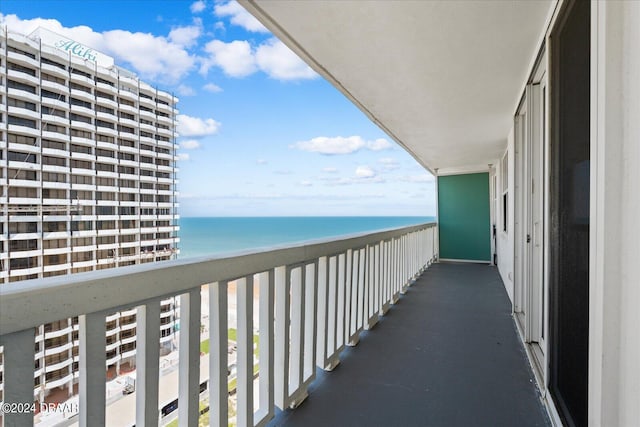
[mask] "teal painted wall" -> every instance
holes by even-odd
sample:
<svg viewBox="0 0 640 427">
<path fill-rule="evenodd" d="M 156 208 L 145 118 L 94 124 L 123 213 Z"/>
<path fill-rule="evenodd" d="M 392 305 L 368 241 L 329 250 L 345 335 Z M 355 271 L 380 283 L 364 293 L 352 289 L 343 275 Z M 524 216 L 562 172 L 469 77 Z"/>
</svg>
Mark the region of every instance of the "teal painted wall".
<svg viewBox="0 0 640 427">
<path fill-rule="evenodd" d="M 490 214 L 489 173 L 475 173 L 471 174 L 444 176 L 438 177 L 438 216 L 440 245 L 439 250 L 439 257 L 446 259 L 472 260 L 489 262 L 491 258 L 490 237 Z"/>
</svg>

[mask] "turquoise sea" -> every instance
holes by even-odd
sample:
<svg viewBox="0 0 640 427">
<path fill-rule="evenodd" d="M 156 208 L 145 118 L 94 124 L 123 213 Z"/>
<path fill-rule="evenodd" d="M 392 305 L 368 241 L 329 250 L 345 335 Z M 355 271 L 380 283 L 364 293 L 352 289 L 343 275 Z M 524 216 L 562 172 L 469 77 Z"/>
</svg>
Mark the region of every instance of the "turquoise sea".
<svg viewBox="0 0 640 427">
<path fill-rule="evenodd" d="M 184 217 L 179 220 L 180 229 L 179 233 L 180 241 L 179 246 L 180 250 L 179 259 L 251 249 L 357 233 L 411 225 L 435 220 L 435 217 Z"/>
</svg>

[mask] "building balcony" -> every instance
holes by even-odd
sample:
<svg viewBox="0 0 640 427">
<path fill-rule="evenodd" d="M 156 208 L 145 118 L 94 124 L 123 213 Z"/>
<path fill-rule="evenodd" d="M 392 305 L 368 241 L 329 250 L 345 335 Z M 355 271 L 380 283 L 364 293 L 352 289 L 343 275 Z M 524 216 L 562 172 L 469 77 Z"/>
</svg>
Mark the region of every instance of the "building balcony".
<svg viewBox="0 0 640 427">
<path fill-rule="evenodd" d="M 42 80 L 41 84 L 42 88 L 47 90 L 52 91 L 63 94 L 67 96 L 69 95 L 69 87 L 65 85 L 52 81 Z M 42 64 L 42 68 L 44 72 L 44 66 L 48 64 Z M 59 70 L 63 73 L 61 74 L 67 74 L 63 70 Z M 49 66 L 49 67 L 58 69 L 57 67 L 53 67 Z"/>
<path fill-rule="evenodd" d="M 87 123 L 83 121 L 77 120 L 71 120 L 71 126 L 76 129 L 79 129 L 91 132 L 95 132 L 96 128 L 94 124 L 90 123 Z"/>
<path fill-rule="evenodd" d="M 114 94 L 118 92 L 116 88 L 112 85 L 100 82 L 96 82 L 96 87 L 101 90 L 107 93 L 112 93 Z"/>
<path fill-rule="evenodd" d="M 119 146 L 117 144 L 108 142 L 101 141 L 97 141 L 95 145 L 99 148 L 109 149 L 114 151 L 118 151 L 119 150 Z"/>
<path fill-rule="evenodd" d="M 83 106 L 76 105 L 72 105 L 73 112 L 79 114 L 87 115 L 88 116 L 92 118 L 96 111 L 90 108 L 87 108 Z"/>
<path fill-rule="evenodd" d="M 78 136 L 73 136 L 72 134 L 71 138 L 71 142 L 74 143 L 81 144 L 89 146 L 95 146 L 96 143 L 94 139 Z"/>
<path fill-rule="evenodd" d="M 42 124 L 53 124 L 61 126 L 68 127 L 69 125 L 69 121 L 67 118 L 49 114 L 43 114 L 42 117 Z M 79 124 L 77 123 L 79 122 L 72 121 L 73 126 Z"/>
<path fill-rule="evenodd" d="M 56 66 L 44 63 L 43 62 L 40 66 L 41 70 L 42 71 L 55 76 L 56 77 L 60 78 L 65 79 L 65 80 L 69 78 L 69 74 L 67 70 Z M 45 87 L 44 85 L 43 83 L 43 87 Z"/>
<path fill-rule="evenodd" d="M 89 153 L 75 152 L 70 152 L 71 156 L 70 156 L 72 159 L 90 161 L 95 161 L 95 157 L 94 155 Z"/>
<path fill-rule="evenodd" d="M 93 266 L 97 265 L 97 264 L 96 260 L 90 260 L 86 261 L 73 261 L 72 263 L 72 267 L 75 268 L 93 267 Z"/>
<path fill-rule="evenodd" d="M 53 248 L 43 249 L 43 255 L 47 256 L 48 255 L 65 254 L 69 252 L 70 248 L 68 247 L 63 247 L 59 248 Z"/>
<path fill-rule="evenodd" d="M 40 103 L 40 96 L 23 90 L 12 88 L 7 88 L 7 94 L 11 97 L 17 98 L 23 100 L 35 103 Z"/>
<path fill-rule="evenodd" d="M 40 130 L 38 129 L 20 125 L 14 124 L 8 124 L 7 127 L 8 131 L 30 136 L 37 137 L 41 136 L 40 135 Z M 44 131 L 43 134 L 45 133 Z"/>
<path fill-rule="evenodd" d="M 276 415 L 275 424 L 304 425 L 313 419 L 326 425 L 358 422 L 383 424 L 451 421 L 547 424 L 522 347 L 516 335 L 505 290 L 495 269 L 486 265 L 432 264 L 436 257 L 436 227 L 428 223 L 399 229 L 333 239 L 235 257 L 228 256 L 207 260 L 132 266 L 69 277 L 63 283 L 55 278 L 35 280 L 26 292 L 20 284 L 5 284 L 0 290 L 0 330 L 4 347 L 4 379 L 6 400 L 33 394 L 33 388 L 18 375 L 33 358 L 33 327 L 62 318 L 80 316 L 80 388 L 85 406 L 80 408 L 79 420 L 91 413 L 92 425 L 112 425 L 122 412 L 105 405 L 105 371 L 94 367 L 114 364 L 120 356 L 106 357 L 104 338 L 119 332 L 123 327 L 106 330 L 104 313 L 138 307 L 136 323 L 125 327 L 139 326 L 138 343 L 158 338 L 160 305 L 167 296 L 180 296 L 180 352 L 181 388 L 190 391 L 180 396 L 180 415 L 196 426 L 199 413 L 200 374 L 190 375 L 193 369 L 205 374 L 209 383 L 211 412 L 226 418 L 227 384 L 227 281 L 237 280 L 237 411 L 264 423 Z M 145 360 L 158 360 L 158 345 L 146 345 L 136 349 L 136 364 L 145 377 L 138 378 L 138 386 L 156 391 L 164 381 L 157 364 L 145 364 Z M 200 369 L 200 305 L 202 284 L 208 286 L 209 326 L 213 354 L 218 354 Z M 159 403 L 157 391 L 138 401 L 138 420 L 131 402 L 128 424 L 140 423 L 142 414 L 156 418 L 146 423 L 157 424 Z M 253 389 L 253 330 L 259 331 L 261 347 L 256 385 L 264 392 L 254 416 Z M 253 325 L 253 280 L 261 288 L 257 301 L 261 318 Z M 44 351 L 48 356 L 70 349 L 72 342 Z M 294 411 L 286 408 L 297 406 L 308 395 L 308 403 Z M 32 310 L 46 303 L 49 311 Z M 288 366 L 277 363 L 285 354 Z M 21 416 L 11 414 L 6 419 L 18 420 Z M 219 399 L 215 390 L 225 390 Z M 249 425 L 239 417 L 238 425 Z M 340 364 L 340 369 L 326 374 Z"/>
<path fill-rule="evenodd" d="M 69 326 L 63 328 L 55 331 L 49 332 L 45 332 L 44 337 L 44 339 L 49 339 L 56 338 L 61 336 L 66 335 L 73 331 L 73 325 L 69 325 Z"/>
<path fill-rule="evenodd" d="M 99 96 L 97 96 L 96 99 L 96 103 L 113 109 L 117 109 L 118 107 L 118 103 L 111 99 Z"/>
<path fill-rule="evenodd" d="M 95 97 L 92 93 L 79 89 L 75 89 L 71 88 L 70 91 L 70 95 L 75 98 L 91 103 L 95 103 Z M 76 79 L 71 79 L 74 80 Z"/>
<path fill-rule="evenodd" d="M 25 117 L 30 119 L 39 120 L 40 118 L 40 114 L 39 112 L 24 108 L 21 107 L 9 106 L 7 110 L 9 114 L 17 116 Z"/>
<path fill-rule="evenodd" d="M 72 373 L 58 379 L 50 380 L 46 381 L 44 388 L 48 390 L 51 390 L 66 384 L 72 381 L 74 377 Z"/>
<path fill-rule="evenodd" d="M 136 107 L 121 103 L 120 103 L 118 107 L 120 111 L 130 114 L 137 115 L 139 111 Z M 122 120 L 127 120 L 120 123 L 127 124 L 131 124 L 135 126 L 137 126 L 137 122 L 129 120 L 130 119 L 124 119 Z M 130 100 L 135 101 L 137 98 L 133 94 Z"/>
<path fill-rule="evenodd" d="M 32 75 L 18 70 L 8 69 L 7 72 L 7 77 L 17 81 L 25 83 L 36 86 L 40 85 L 40 81 L 38 77 Z"/>
<path fill-rule="evenodd" d="M 42 138 L 44 139 L 48 139 L 60 142 L 67 142 L 69 141 L 69 137 L 70 136 L 65 133 L 56 132 L 50 131 L 44 131 L 43 129 L 42 134 Z"/>
<path fill-rule="evenodd" d="M 96 132 L 102 134 L 116 138 L 118 136 L 118 132 L 116 129 L 107 127 L 98 126 L 96 129 Z"/>
<path fill-rule="evenodd" d="M 7 59 L 12 61 L 24 66 L 30 67 L 34 69 L 38 69 L 40 64 L 38 60 L 32 58 L 22 53 L 9 51 L 7 53 Z"/>
<path fill-rule="evenodd" d="M 136 102 L 138 98 L 137 91 L 137 89 L 133 88 L 122 89 L 122 88 L 118 90 L 118 96 L 119 96 L 130 101 Z M 135 109 L 136 111 L 137 113 L 137 109 Z M 126 106 L 129 107 L 131 106 Z M 130 107 L 133 108 L 135 107 Z"/>
<path fill-rule="evenodd" d="M 60 94 L 59 94 L 57 98 L 42 97 L 42 104 L 51 108 L 55 108 L 56 110 L 63 111 L 69 111 L 70 108 L 69 103 L 61 99 L 66 95 Z M 74 110 L 75 108 L 77 106 L 74 106 Z"/>
<path fill-rule="evenodd" d="M 91 88 L 95 85 L 95 81 L 91 78 L 87 77 L 87 76 L 72 72 L 73 73 L 70 74 L 71 82 L 78 83 L 85 85 Z"/>
</svg>

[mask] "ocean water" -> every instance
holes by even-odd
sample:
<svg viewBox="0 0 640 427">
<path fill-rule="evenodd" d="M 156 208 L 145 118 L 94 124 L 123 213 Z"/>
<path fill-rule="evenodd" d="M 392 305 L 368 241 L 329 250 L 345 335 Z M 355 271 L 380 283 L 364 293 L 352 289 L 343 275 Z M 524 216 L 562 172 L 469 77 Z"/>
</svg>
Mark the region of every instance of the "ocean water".
<svg viewBox="0 0 640 427">
<path fill-rule="evenodd" d="M 180 241 L 179 246 L 180 250 L 179 259 L 238 251 L 350 234 L 411 225 L 435 220 L 435 217 L 184 217 L 179 220 L 180 229 L 179 233 Z"/>
</svg>

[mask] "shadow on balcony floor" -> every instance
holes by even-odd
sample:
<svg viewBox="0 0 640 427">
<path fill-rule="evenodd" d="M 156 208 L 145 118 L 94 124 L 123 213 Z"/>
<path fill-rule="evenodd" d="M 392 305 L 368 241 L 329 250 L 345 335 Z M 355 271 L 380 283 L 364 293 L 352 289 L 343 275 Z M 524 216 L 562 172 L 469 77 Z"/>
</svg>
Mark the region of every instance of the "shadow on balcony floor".
<svg viewBox="0 0 640 427">
<path fill-rule="evenodd" d="M 510 311 L 510 304 L 497 270 L 484 264 L 433 264 L 371 331 L 362 335 L 358 346 L 346 349 L 341 356 L 341 363 L 332 373 L 321 372 L 309 391 L 309 397 L 299 408 L 279 413 L 270 425 L 281 426 L 548 426 L 550 422 L 542 405 L 531 369 L 527 362 L 524 348 L 518 338 Z"/>
</svg>

